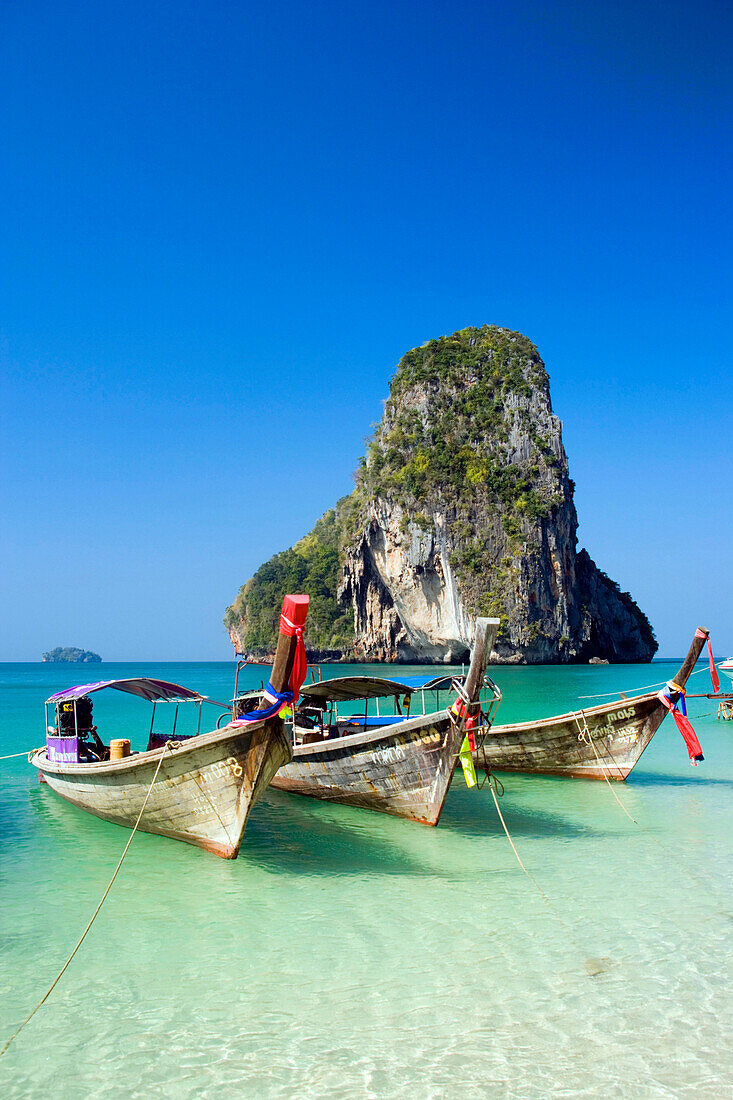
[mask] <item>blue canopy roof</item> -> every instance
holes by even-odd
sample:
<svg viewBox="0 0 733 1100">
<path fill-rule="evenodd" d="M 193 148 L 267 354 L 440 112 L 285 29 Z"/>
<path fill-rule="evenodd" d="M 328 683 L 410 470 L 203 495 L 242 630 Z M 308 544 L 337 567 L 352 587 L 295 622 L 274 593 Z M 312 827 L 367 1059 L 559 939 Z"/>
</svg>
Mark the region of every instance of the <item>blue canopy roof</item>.
<svg viewBox="0 0 733 1100">
<path fill-rule="evenodd" d="M 404 677 L 399 680 L 368 676 L 339 677 L 306 685 L 301 688 L 301 694 L 306 704 L 311 700 L 341 701 L 396 696 L 412 693 L 420 689 L 448 690 L 455 677 L 443 675 L 436 677 Z"/>
<path fill-rule="evenodd" d="M 423 675 L 418 675 L 405 677 L 401 677 L 401 682 L 413 690 L 422 690 L 426 689 L 435 690 L 449 690 L 453 681 L 463 682 L 465 678 L 461 675 L 444 675 L 426 677 Z"/>
</svg>

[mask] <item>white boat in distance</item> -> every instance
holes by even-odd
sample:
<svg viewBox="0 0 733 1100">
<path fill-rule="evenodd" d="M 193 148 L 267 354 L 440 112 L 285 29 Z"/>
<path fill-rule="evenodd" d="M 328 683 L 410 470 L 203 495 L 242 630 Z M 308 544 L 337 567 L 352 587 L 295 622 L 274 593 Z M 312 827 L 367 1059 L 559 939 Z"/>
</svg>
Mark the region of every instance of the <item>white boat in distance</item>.
<svg viewBox="0 0 733 1100">
<path fill-rule="evenodd" d="M 718 666 L 719 670 L 723 672 L 733 680 L 733 657 L 729 657 L 728 659 L 722 662 Z"/>
</svg>

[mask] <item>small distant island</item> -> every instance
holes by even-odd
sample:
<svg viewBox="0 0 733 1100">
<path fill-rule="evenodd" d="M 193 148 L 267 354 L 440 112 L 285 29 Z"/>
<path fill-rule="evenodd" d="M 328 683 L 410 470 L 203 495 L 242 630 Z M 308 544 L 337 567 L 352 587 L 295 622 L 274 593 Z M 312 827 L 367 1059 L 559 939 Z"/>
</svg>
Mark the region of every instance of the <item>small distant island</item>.
<svg viewBox="0 0 733 1100">
<path fill-rule="evenodd" d="M 71 663 L 102 663 L 101 656 L 91 651 L 84 650 L 76 647 L 58 647 L 48 652 L 43 653 L 42 662 L 60 663 L 58 662 Z"/>
</svg>

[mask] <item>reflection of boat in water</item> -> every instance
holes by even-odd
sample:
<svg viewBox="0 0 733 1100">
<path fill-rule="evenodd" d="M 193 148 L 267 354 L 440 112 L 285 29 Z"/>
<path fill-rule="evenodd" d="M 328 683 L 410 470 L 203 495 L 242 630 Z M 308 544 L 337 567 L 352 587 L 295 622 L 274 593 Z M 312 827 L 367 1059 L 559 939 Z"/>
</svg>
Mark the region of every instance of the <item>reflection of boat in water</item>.
<svg viewBox="0 0 733 1100">
<path fill-rule="evenodd" d="M 176 740 L 153 733 L 152 721 L 147 751 L 130 754 L 130 742 L 122 738 L 106 747 L 93 723 L 91 694 L 106 689 L 119 690 L 156 703 L 191 703 L 201 707 L 208 699 L 176 684 L 148 678 L 106 681 L 74 687 L 50 697 L 45 706 L 53 709 L 55 723 L 48 726 L 47 746 L 32 753 L 31 763 L 39 769 L 40 778 L 67 801 L 97 816 L 131 828 L 142 811 L 138 828 L 199 846 L 225 858 L 237 857 L 249 813 L 279 767 L 292 756 L 290 742 L 279 714 L 302 641 L 302 627 L 308 607 L 308 596 L 285 597 L 279 642 L 266 702 L 274 704 L 222 729 Z"/>
<path fill-rule="evenodd" d="M 668 686 L 667 704 L 663 699 L 663 691 L 626 698 L 622 695 L 612 702 L 536 721 L 492 726 L 474 755 L 475 765 L 481 769 L 604 779 L 625 780 L 647 747 L 668 711 L 668 703 L 677 704 L 684 695 L 684 688 L 708 636 L 708 631 L 698 630 L 680 670 Z"/>
<path fill-rule="evenodd" d="M 294 718 L 293 760 L 281 767 L 271 783 L 274 788 L 322 799 L 385 812 L 432 825 L 437 825 L 471 716 L 478 711 L 485 682 L 484 675 L 499 620 L 479 619 L 470 668 L 464 684 L 454 683 L 463 705 L 414 716 L 409 714 L 412 698 L 421 693 L 424 700 L 450 686 L 451 680 L 440 676 L 413 686 L 409 682 L 368 677 L 343 677 L 309 685 L 302 689 L 303 700 Z M 491 698 L 483 716 L 482 734 L 491 722 L 490 714 L 501 694 L 491 685 Z M 364 702 L 359 714 L 339 714 L 338 703 Z M 379 714 L 379 700 L 394 700 L 396 714 Z M 377 713 L 369 714 L 368 701 L 374 699 Z"/>
</svg>

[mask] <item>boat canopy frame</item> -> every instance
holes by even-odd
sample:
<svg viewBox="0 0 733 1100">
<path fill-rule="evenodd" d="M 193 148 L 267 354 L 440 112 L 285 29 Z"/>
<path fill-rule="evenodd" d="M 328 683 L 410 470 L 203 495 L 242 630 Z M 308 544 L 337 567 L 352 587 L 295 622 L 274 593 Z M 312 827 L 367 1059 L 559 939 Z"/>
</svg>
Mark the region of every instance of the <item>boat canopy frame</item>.
<svg viewBox="0 0 733 1100">
<path fill-rule="evenodd" d="M 323 728 L 337 726 L 340 720 L 361 719 L 365 729 L 369 723 L 368 705 L 370 698 L 376 701 L 376 713 L 371 722 L 374 728 L 408 721 L 413 718 L 448 710 L 446 706 L 440 707 L 440 691 L 450 691 L 466 704 L 465 676 L 442 675 L 437 677 L 410 677 L 401 682 L 375 677 L 340 677 L 310 685 L 305 689 L 298 709 L 301 713 L 307 710 L 320 712 L 320 724 Z M 493 721 L 494 713 L 502 697 L 501 691 L 488 675 L 484 673 L 478 699 L 483 715 L 481 726 L 487 730 Z M 338 703 L 356 702 L 364 700 L 364 715 L 339 715 Z M 397 715 L 380 715 L 379 698 L 394 699 Z M 426 699 L 426 691 L 435 691 L 436 705 L 434 712 L 429 710 Z M 410 712 L 414 696 L 420 696 L 422 700 L 422 714 Z M 293 713 L 293 736 L 295 741 L 296 713 Z M 405 709 L 404 714 L 400 703 L 401 698 Z"/>
<path fill-rule="evenodd" d="M 365 699 L 387 698 L 410 695 L 419 689 L 405 682 L 370 676 L 354 676 L 350 677 L 339 677 L 304 686 L 301 690 L 302 706 L 314 705 L 318 702 L 344 702 Z"/>
<path fill-rule="evenodd" d="M 44 702 L 45 723 L 46 735 L 61 731 L 61 724 L 59 714 L 59 704 L 72 701 L 74 713 L 74 735 L 78 741 L 79 733 L 77 702 L 93 693 L 108 689 L 112 689 L 134 695 L 152 704 L 152 709 L 149 738 L 153 735 L 157 703 L 161 702 L 176 703 L 171 738 L 175 735 L 180 703 L 192 703 L 198 707 L 197 736 L 200 732 L 201 727 L 203 704 L 208 703 L 217 707 L 229 709 L 227 704 L 223 704 L 200 693 L 171 682 L 153 678 L 139 677 L 92 682 L 88 684 L 74 686 L 52 695 Z M 54 705 L 57 721 L 55 728 L 49 725 L 49 705 Z"/>
</svg>

